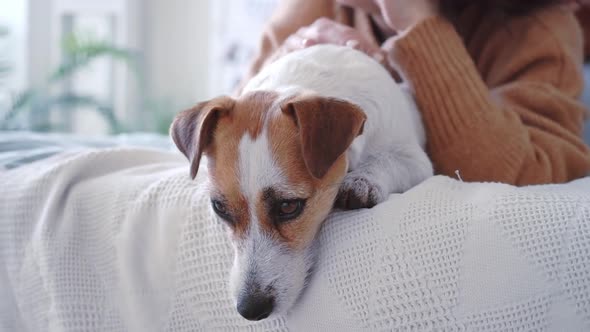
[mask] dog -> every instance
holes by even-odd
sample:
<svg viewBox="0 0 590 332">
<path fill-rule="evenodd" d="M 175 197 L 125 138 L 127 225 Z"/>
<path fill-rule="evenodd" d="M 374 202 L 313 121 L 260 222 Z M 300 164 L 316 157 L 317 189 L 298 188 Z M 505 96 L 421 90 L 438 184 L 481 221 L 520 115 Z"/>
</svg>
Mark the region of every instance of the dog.
<svg viewBox="0 0 590 332">
<path fill-rule="evenodd" d="M 207 156 L 212 210 L 227 227 L 235 253 L 230 279 L 230 290 L 239 314 L 249 320 L 261 320 L 278 313 L 286 313 L 296 303 L 310 276 L 316 253 L 316 235 L 333 207 L 345 209 L 370 208 L 386 200 L 391 193 L 402 193 L 433 175 L 432 165 L 424 150 L 425 135 L 418 111 L 409 92 L 395 82 L 381 64 L 363 53 L 348 47 L 331 45 L 318 45 L 285 55 L 269 65 L 247 83 L 239 97 L 222 96 L 199 104 L 177 115 L 171 127 L 170 133 L 179 150 L 189 159 L 191 177 L 196 177 L 202 154 Z"/>
</svg>

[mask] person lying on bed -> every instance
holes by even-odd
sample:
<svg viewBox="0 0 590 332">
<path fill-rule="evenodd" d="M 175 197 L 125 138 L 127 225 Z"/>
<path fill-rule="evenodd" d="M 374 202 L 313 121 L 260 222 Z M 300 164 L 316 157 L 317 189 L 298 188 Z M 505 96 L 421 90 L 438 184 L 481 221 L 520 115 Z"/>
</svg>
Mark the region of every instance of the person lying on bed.
<svg viewBox="0 0 590 332">
<path fill-rule="evenodd" d="M 400 76 L 410 84 L 421 112 L 428 139 L 428 151 L 437 173 L 452 176 L 458 171 L 464 181 L 496 181 L 519 185 L 564 182 L 590 174 L 590 151 L 581 138 L 586 108 L 578 99 L 583 87 L 583 38 L 573 9 L 579 1 L 556 0 L 521 1 L 499 0 L 472 1 L 462 0 L 282 0 L 263 35 L 259 54 L 253 63 L 245 81 L 273 59 L 287 52 L 321 43 L 348 45 L 362 50 L 384 64 L 397 80 Z"/>
</svg>

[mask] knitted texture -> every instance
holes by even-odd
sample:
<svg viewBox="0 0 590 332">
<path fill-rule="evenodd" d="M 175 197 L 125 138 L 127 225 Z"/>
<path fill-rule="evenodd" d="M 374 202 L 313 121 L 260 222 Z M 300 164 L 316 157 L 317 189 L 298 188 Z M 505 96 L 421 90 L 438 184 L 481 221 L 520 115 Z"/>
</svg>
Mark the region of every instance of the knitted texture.
<svg viewBox="0 0 590 332">
<path fill-rule="evenodd" d="M 590 331 L 590 177 L 567 184 L 519 188 L 498 184 L 470 184 L 439 176 L 432 178 L 403 195 L 392 195 L 387 201 L 369 210 L 333 212 L 320 232 L 317 267 L 307 289 L 290 314 L 254 323 L 238 316 L 226 287 L 233 254 L 224 227 L 212 217 L 206 186 L 206 168 L 202 167 L 195 182 L 189 179 L 187 163 L 179 154 L 137 149 L 107 149 L 65 154 L 0 173 L 0 331 L 443 331 Z"/>
</svg>

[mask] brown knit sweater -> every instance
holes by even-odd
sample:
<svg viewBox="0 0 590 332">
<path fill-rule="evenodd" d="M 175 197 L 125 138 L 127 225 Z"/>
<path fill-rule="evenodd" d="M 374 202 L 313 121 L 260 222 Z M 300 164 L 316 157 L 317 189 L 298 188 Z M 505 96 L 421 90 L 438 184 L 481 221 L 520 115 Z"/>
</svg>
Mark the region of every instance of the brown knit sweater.
<svg viewBox="0 0 590 332">
<path fill-rule="evenodd" d="M 446 17 L 433 17 L 417 25 L 401 37 L 383 35 L 374 28 L 369 17 L 358 9 L 354 11 L 335 5 L 333 1 L 297 0 L 283 0 L 264 33 L 259 56 L 252 65 L 250 75 L 255 75 L 288 36 L 299 28 L 310 24 L 319 17 L 329 17 L 359 29 L 368 38 L 381 45 L 385 38 L 397 38 L 391 48 L 385 50 L 396 67 L 413 88 L 427 133 L 428 151 L 438 173 L 453 176 L 457 170 L 465 181 L 496 181 L 519 185 L 568 181 L 590 174 L 590 151 L 581 138 L 585 107 L 577 100 L 584 85 L 581 69 L 583 61 L 583 42 L 580 28 L 573 14 L 559 7 L 551 7 L 525 17 L 512 17 L 486 12 L 476 5 L 467 8 L 450 22 Z"/>
</svg>

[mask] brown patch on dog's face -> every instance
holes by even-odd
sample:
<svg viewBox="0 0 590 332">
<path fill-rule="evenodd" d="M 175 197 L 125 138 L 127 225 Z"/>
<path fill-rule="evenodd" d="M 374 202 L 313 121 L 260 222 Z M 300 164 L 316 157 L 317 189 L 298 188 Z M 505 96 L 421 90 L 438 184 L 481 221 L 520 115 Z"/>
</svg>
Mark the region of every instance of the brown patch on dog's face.
<svg viewBox="0 0 590 332">
<path fill-rule="evenodd" d="M 341 182 L 347 171 L 346 148 L 361 131 L 365 115 L 355 106 L 344 101 L 314 96 L 297 96 L 281 101 L 278 94 L 270 92 L 254 92 L 237 99 L 224 99 L 206 103 L 182 116 L 174 130 L 178 142 L 188 147 L 184 151 L 202 151 L 208 158 L 208 167 L 212 188 L 211 197 L 214 211 L 227 223 L 236 253 L 230 276 L 230 288 L 237 302 L 260 294 L 263 289 L 266 297 L 273 297 L 274 310 L 281 312 L 291 307 L 303 288 L 314 261 L 314 248 L 312 244 L 321 225 L 331 210 Z M 187 135 L 195 113 L 202 124 L 194 128 L 204 128 L 208 135 L 198 132 Z M 201 150 L 191 147 L 192 137 L 202 138 Z M 282 268 L 288 264 L 290 269 Z"/>
<path fill-rule="evenodd" d="M 354 105 L 342 100 L 306 95 L 297 95 L 281 101 L 275 92 L 256 91 L 245 95 L 236 100 L 229 97 L 220 97 L 200 104 L 179 114 L 171 127 L 171 135 L 179 148 L 191 162 L 191 173 L 193 177 L 197 174 L 201 153 L 208 156 L 208 165 L 214 189 L 211 196 L 214 209 L 231 227 L 235 242 L 239 242 L 247 237 L 252 223 L 256 223 L 257 230 L 266 236 L 279 240 L 292 249 L 301 249 L 308 245 L 331 209 L 341 181 L 346 171 L 347 161 L 344 153 L 355 137 L 362 132 L 365 115 Z M 284 214 L 282 206 L 298 212 L 294 214 Z"/>
<path fill-rule="evenodd" d="M 250 219 L 250 210 L 248 203 L 249 198 L 241 191 L 238 177 L 239 171 L 239 153 L 238 148 L 241 140 L 247 134 L 255 140 L 260 134 L 269 111 L 277 99 L 278 95 L 272 92 L 261 91 L 248 94 L 236 100 L 231 113 L 224 117 L 219 119 L 213 135 L 212 143 L 206 152 L 209 161 L 208 166 L 214 190 L 212 194 L 212 199 L 217 199 L 224 202 L 231 213 L 233 219 L 228 222 L 232 229 L 232 233 L 235 239 L 240 239 L 246 236 Z"/>
<path fill-rule="evenodd" d="M 238 242 L 246 238 L 250 223 L 256 222 L 259 230 L 293 249 L 301 249 L 308 246 L 314 238 L 321 224 L 331 210 L 341 181 L 347 171 L 347 161 L 344 152 L 355 137 L 361 132 L 365 115 L 346 102 L 334 100 L 298 97 L 277 104 L 277 94 L 257 92 L 236 100 L 232 114 L 219 120 L 212 146 L 209 152 L 210 170 L 215 187 L 232 213 L 231 227 L 234 238 Z M 259 138 L 266 140 L 267 148 L 264 152 L 273 162 L 262 165 L 257 170 L 263 178 L 268 174 L 280 173 L 280 179 L 259 188 L 254 192 L 247 193 L 239 181 L 247 181 L 245 171 L 241 169 L 240 160 L 259 152 L 260 147 L 255 147 Z M 303 205 L 303 211 L 294 219 L 284 220 L 276 214 L 279 205 L 295 201 Z M 323 151 L 317 148 L 311 152 L 305 150 L 303 134 L 325 136 L 324 140 L 331 144 L 326 146 L 331 151 Z M 297 111 L 324 112 L 324 118 L 299 116 L 285 111 L 284 107 L 287 102 L 301 102 Z M 333 158 L 324 162 L 322 175 L 319 179 L 310 169 L 309 155 L 318 159 Z M 306 121 L 331 121 L 331 125 L 319 124 L 320 128 L 327 128 L 327 133 L 317 133 L 301 132 L 313 130 L 314 124 L 306 123 Z M 245 145 L 240 152 L 240 146 L 247 135 L 250 143 Z M 343 129 L 333 127 L 343 123 L 347 126 Z M 348 122 L 346 118 L 346 111 L 351 111 Z M 259 167 L 255 163 L 247 169 Z M 334 109 L 345 106 L 346 110 Z M 340 136 L 332 139 L 330 134 Z M 336 115 L 340 118 L 329 118 Z M 263 169 L 268 166 L 274 169 Z M 340 151 L 335 153 L 333 149 Z"/>
<path fill-rule="evenodd" d="M 322 179 L 315 179 L 308 170 L 304 161 L 301 141 L 297 125 L 292 118 L 283 114 L 273 118 L 269 126 L 268 136 L 273 150 L 277 155 L 277 166 L 283 171 L 287 184 L 284 188 L 274 188 L 275 196 L 273 200 L 279 201 L 296 198 L 305 199 L 305 206 L 301 215 L 295 220 L 285 222 L 273 223 L 268 220 L 269 228 L 272 225 L 277 236 L 292 249 L 300 249 L 307 246 L 314 238 L 322 223 L 330 212 L 339 188 L 340 183 L 346 172 L 347 164 L 346 158 L 343 154 L 332 166 Z M 260 205 L 265 204 L 261 200 Z"/>
</svg>

